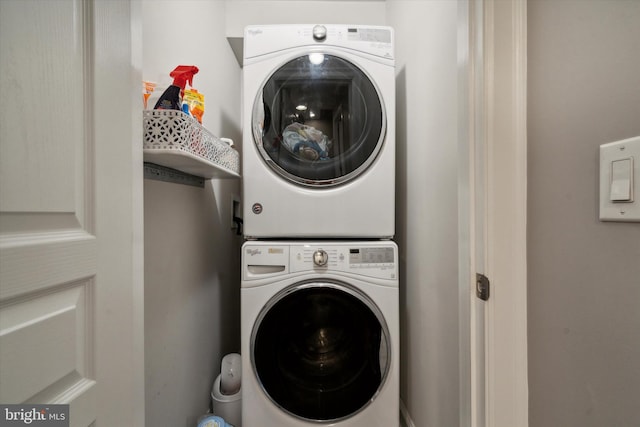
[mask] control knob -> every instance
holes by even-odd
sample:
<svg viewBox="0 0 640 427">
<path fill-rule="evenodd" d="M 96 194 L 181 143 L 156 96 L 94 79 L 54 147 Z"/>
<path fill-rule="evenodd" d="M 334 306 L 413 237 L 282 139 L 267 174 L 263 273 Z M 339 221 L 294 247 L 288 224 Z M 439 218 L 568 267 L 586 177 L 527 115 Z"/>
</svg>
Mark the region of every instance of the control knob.
<svg viewBox="0 0 640 427">
<path fill-rule="evenodd" d="M 317 249 L 313 254 L 313 261 L 314 265 L 322 267 L 326 265 L 328 261 L 328 256 L 327 252 L 321 249 Z"/>
<path fill-rule="evenodd" d="M 327 34 L 327 30 L 325 26 L 321 25 L 315 25 L 312 31 L 314 40 L 319 41 L 324 41 L 326 38 Z"/>
</svg>

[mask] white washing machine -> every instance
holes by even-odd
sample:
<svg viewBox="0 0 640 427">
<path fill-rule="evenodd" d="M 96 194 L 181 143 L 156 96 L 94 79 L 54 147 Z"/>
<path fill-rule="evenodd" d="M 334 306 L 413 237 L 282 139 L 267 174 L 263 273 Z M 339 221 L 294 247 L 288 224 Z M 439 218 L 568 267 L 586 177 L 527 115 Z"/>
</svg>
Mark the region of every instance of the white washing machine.
<svg viewBox="0 0 640 427">
<path fill-rule="evenodd" d="M 250 239 L 277 238 L 390 238 L 394 235 L 395 177 L 395 89 L 394 32 L 388 27 L 352 25 L 279 25 L 246 27 L 244 37 L 243 89 L 243 208 L 245 237 Z"/>
<path fill-rule="evenodd" d="M 363 427 L 399 427 L 399 302 L 397 245 L 390 241 L 328 242 L 256 241 L 244 243 L 242 251 L 241 312 L 242 386 L 242 427 Z"/>
</svg>

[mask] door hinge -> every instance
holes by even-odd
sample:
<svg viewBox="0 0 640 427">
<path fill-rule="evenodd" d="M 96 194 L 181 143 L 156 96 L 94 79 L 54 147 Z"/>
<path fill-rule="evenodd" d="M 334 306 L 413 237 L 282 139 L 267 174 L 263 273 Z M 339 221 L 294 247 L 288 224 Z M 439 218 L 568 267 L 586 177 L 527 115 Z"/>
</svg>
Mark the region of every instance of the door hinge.
<svg viewBox="0 0 640 427">
<path fill-rule="evenodd" d="M 484 301 L 488 300 L 490 296 L 490 280 L 484 275 L 476 272 L 476 296 L 480 299 Z"/>
</svg>

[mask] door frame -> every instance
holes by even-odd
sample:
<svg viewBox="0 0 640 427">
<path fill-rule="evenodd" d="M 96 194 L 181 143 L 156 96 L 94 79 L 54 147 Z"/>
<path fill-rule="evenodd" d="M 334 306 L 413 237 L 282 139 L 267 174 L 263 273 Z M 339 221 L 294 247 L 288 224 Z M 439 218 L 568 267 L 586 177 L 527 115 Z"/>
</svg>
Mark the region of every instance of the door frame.
<svg viewBox="0 0 640 427">
<path fill-rule="evenodd" d="M 494 427 L 520 426 L 526 427 L 528 423 L 527 308 L 527 124 L 527 0 L 484 0 L 484 71 L 486 158 L 486 272 L 492 283 L 492 295 L 487 305 L 486 319 L 486 425 Z"/>
<path fill-rule="evenodd" d="M 495 427 L 528 426 L 527 313 L 527 187 L 526 68 L 527 0 L 459 0 L 460 129 L 460 221 L 460 376 L 461 426 Z M 484 274 L 491 280 L 491 296 L 485 304 L 475 297 L 475 272 Z"/>
</svg>

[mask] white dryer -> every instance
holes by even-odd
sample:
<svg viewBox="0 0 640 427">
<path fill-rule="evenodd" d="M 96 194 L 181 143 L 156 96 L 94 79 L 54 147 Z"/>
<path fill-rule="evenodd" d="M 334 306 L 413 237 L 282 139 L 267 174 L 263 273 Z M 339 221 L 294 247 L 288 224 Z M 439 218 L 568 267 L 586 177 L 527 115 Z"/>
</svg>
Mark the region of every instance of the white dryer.
<svg viewBox="0 0 640 427">
<path fill-rule="evenodd" d="M 394 33 L 390 27 L 351 25 L 278 25 L 246 27 L 244 35 L 243 91 L 243 207 L 245 237 L 251 239 L 274 238 L 392 238 L 395 230 L 395 90 Z"/>
<path fill-rule="evenodd" d="M 244 243 L 242 251 L 241 312 L 242 388 L 242 427 L 249 427 L 362 427 L 399 427 L 399 299 L 397 246 L 391 241 L 328 242 L 256 241 Z"/>
</svg>

